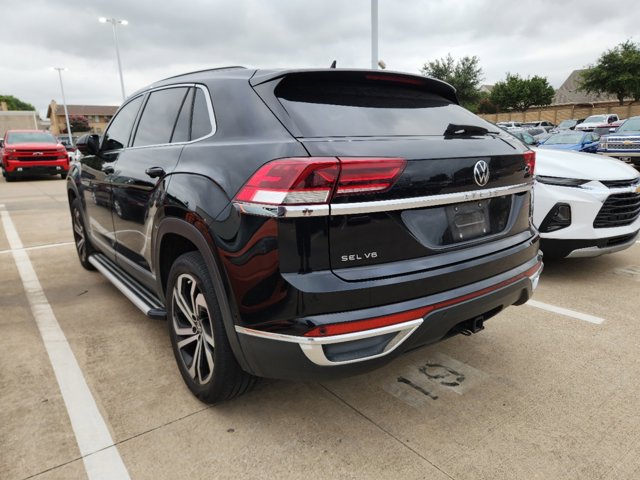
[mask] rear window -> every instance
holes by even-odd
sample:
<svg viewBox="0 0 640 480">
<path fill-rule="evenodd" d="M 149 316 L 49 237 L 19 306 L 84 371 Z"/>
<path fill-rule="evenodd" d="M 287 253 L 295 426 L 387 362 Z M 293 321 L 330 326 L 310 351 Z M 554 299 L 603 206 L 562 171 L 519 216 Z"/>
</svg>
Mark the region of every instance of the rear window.
<svg viewBox="0 0 640 480">
<path fill-rule="evenodd" d="M 494 126 L 484 121 L 465 109 L 438 95 L 422 90 L 419 86 L 399 84 L 383 81 L 317 81 L 309 80 L 302 82 L 285 79 L 276 87 L 275 94 L 304 137 L 385 136 L 443 135 L 449 124 L 477 125 L 495 131 Z"/>
<path fill-rule="evenodd" d="M 42 143 L 57 144 L 58 140 L 51 134 L 44 132 L 9 132 L 7 138 L 7 143 L 11 144 L 30 143 Z"/>
</svg>

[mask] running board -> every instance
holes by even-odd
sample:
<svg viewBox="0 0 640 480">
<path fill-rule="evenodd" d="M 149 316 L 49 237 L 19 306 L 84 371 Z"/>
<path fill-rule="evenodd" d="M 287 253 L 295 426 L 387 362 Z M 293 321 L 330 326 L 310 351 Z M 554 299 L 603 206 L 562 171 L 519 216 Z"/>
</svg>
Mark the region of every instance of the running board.
<svg viewBox="0 0 640 480">
<path fill-rule="evenodd" d="M 88 257 L 89 262 L 119 290 L 139 309 L 146 315 L 154 319 L 166 319 L 166 309 L 160 300 L 148 290 L 142 286 L 122 269 L 102 254 L 94 254 Z"/>
</svg>

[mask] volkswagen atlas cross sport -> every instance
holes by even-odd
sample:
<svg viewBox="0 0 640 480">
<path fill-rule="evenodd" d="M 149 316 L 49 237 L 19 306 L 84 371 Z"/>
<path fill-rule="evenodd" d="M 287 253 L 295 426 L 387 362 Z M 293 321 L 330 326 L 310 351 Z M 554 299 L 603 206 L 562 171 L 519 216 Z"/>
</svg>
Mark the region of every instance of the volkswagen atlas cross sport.
<svg viewBox="0 0 640 480">
<path fill-rule="evenodd" d="M 87 136 L 77 142 L 83 156 L 72 168 L 67 185 L 74 235 L 81 265 L 98 270 L 150 317 L 166 318 L 177 365 L 188 387 L 202 401 L 214 403 L 247 391 L 258 377 L 311 381 L 355 374 L 383 365 L 406 350 L 433 343 L 454 334 L 480 331 L 485 321 L 511 305 L 528 301 L 542 268 L 538 234 L 531 221 L 531 193 L 536 155 L 515 139 L 459 106 L 454 88 L 440 81 L 413 75 L 363 70 L 248 70 L 240 67 L 196 72 L 163 80 L 130 96 L 115 115 L 102 138 Z"/>
</svg>

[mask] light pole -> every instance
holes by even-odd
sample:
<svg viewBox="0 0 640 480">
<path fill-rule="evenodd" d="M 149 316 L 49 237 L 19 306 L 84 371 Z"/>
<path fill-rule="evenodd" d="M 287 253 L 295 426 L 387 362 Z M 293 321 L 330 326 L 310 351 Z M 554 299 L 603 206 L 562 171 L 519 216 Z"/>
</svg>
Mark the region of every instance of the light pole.
<svg viewBox="0 0 640 480">
<path fill-rule="evenodd" d="M 122 96 L 123 102 L 126 98 L 125 91 L 121 63 L 116 26 L 119 24 L 124 26 L 128 25 L 128 20 L 120 20 L 113 18 L 101 17 L 98 19 L 100 23 L 109 23 L 112 25 L 115 44 L 117 59 L 121 88 Z"/>
<path fill-rule="evenodd" d="M 69 69 L 62 67 L 52 67 L 53 69 L 58 71 L 61 90 L 66 122 L 67 130 L 68 137 L 70 145 L 73 145 L 71 130 L 68 112 L 62 78 L 62 72 Z M 54 114 L 55 116 L 55 111 Z"/>
<path fill-rule="evenodd" d="M 378 69 L 378 0 L 371 0 L 371 69 Z"/>
</svg>

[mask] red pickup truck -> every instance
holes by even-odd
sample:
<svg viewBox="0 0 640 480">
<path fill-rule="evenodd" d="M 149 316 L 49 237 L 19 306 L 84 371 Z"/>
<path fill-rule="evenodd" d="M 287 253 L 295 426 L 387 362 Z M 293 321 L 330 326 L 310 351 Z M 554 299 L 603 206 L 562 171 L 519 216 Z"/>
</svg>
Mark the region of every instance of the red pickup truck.
<svg viewBox="0 0 640 480">
<path fill-rule="evenodd" d="M 69 169 L 69 159 L 65 147 L 50 133 L 37 130 L 8 130 L 5 134 L 2 144 L 2 172 L 7 181 L 12 181 L 19 176 L 45 174 L 59 174 L 64 180 Z"/>
</svg>

